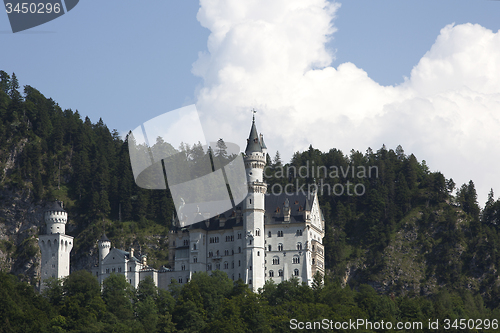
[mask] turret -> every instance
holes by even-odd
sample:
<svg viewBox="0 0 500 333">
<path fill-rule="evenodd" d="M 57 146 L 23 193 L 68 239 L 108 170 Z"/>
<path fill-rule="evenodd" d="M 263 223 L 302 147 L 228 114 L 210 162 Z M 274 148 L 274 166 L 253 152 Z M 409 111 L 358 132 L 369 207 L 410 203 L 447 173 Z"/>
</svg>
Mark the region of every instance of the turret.
<svg viewBox="0 0 500 333">
<path fill-rule="evenodd" d="M 101 261 L 109 254 L 111 246 L 111 242 L 110 241 L 107 237 L 105 233 L 104 233 L 98 243 L 99 251 L 99 262 L 103 262 Z"/>
<path fill-rule="evenodd" d="M 44 213 L 44 218 L 46 225 L 47 229 L 46 230 L 46 234 L 65 234 L 65 226 L 67 222 L 67 212 L 63 208 L 62 202 L 57 201 L 48 205 Z"/>
<path fill-rule="evenodd" d="M 248 186 L 248 195 L 243 205 L 244 223 L 244 227 L 246 235 L 245 253 L 246 261 L 245 281 L 251 288 L 255 292 L 264 285 L 265 280 L 264 271 L 264 228 L 265 194 L 268 186 L 263 180 L 263 172 L 266 161 L 266 155 L 262 145 L 263 141 L 259 136 L 256 128 L 254 116 L 245 152 L 244 160 Z"/>
</svg>

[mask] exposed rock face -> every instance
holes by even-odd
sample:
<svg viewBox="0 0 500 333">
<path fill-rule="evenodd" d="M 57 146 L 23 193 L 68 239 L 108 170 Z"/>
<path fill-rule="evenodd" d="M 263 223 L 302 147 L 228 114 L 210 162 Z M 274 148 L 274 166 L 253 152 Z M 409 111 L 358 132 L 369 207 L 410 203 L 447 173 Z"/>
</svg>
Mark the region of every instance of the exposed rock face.
<svg viewBox="0 0 500 333">
<path fill-rule="evenodd" d="M 8 188 L 0 189 L 0 268 L 5 271 L 9 271 L 17 275 L 22 274 L 28 282 L 36 282 L 40 272 L 40 253 L 37 242 L 37 237 L 42 226 L 43 222 L 43 208 L 41 204 L 36 204 L 25 190 L 20 193 Z"/>
</svg>

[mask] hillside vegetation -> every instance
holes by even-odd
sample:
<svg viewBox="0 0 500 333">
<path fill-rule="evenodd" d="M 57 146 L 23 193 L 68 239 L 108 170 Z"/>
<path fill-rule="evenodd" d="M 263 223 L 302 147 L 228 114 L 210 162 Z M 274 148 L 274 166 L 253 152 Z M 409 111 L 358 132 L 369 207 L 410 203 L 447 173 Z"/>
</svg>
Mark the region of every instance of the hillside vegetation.
<svg viewBox="0 0 500 333">
<path fill-rule="evenodd" d="M 412 154 L 407 155 L 400 146 L 394 150 L 383 147 L 375 151 L 369 148 L 366 152 L 351 151 L 348 155 L 334 148 L 325 153 L 311 147 L 307 151 L 297 152 L 289 163 L 282 162 L 278 152 L 273 159 L 269 158 L 266 173 L 270 191 L 292 184 L 288 189 L 294 191 L 317 187 L 326 226 L 325 249 L 327 279 L 333 285 L 356 290 L 368 284 L 381 295 L 424 302 L 452 291 L 461 297 L 477 297 L 490 312 L 499 306 L 500 296 L 498 272 L 500 243 L 499 226 L 500 203 L 491 192 L 483 210 L 479 208 L 473 181 L 459 186 L 439 172 L 431 172 L 425 161 L 420 161 Z M 100 120 L 96 123 L 72 110 L 62 110 L 57 103 L 31 86 L 25 86 L 21 92 L 16 76 L 0 71 L 0 270 L 16 274 L 20 280 L 36 284 L 39 274 L 39 250 L 35 239 L 43 229 L 42 212 L 46 202 L 57 199 L 64 201 L 70 221 L 66 231 L 76 239 L 71 261 L 73 270 L 88 269 L 96 263 L 96 242 L 104 230 L 117 248 L 127 248 L 132 245 L 148 255 L 148 263 L 158 268 L 168 264 L 167 241 L 169 224 L 175 211 L 169 191 L 142 190 L 135 185 L 130 165 L 127 142 Z M 200 147 L 179 147 L 186 156 L 196 154 Z M 286 174 L 286 170 L 297 170 L 309 168 L 309 173 Z"/>
</svg>

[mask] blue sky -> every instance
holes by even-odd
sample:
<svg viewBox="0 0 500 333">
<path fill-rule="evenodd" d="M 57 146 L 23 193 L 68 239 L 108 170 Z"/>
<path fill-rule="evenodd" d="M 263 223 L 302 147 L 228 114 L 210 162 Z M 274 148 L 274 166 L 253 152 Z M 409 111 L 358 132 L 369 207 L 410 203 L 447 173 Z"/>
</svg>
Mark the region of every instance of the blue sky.
<svg viewBox="0 0 500 333">
<path fill-rule="evenodd" d="M 6 14 L 0 14 L 0 34 L 2 49 L 0 53 L 0 69 L 17 75 L 22 85 L 29 84 L 55 100 L 63 109 L 70 108 L 96 122 L 100 117 L 110 128 L 125 132 L 162 113 L 196 102 L 210 128 L 226 132 L 230 140 L 243 145 L 248 134 L 251 108 L 259 110 L 257 120 L 272 155 L 278 150 L 286 160 L 296 151 L 307 148 L 309 144 L 324 150 L 335 147 L 347 153 L 353 148 L 364 152 L 368 146 L 376 150 L 384 144 L 393 149 L 399 144 L 408 152 L 426 160 L 432 170 L 439 170 L 460 184 L 472 178 L 476 182 L 482 204 L 490 187 L 500 191 L 500 181 L 491 185 L 487 180 L 496 177 L 497 153 L 500 86 L 491 72 L 499 68 L 499 56 L 500 2 L 451 0 L 431 1 L 376 1 L 364 0 L 342 1 L 325 8 L 325 0 L 303 1 L 251 1 L 234 2 L 221 0 L 128 2 L 110 0 L 106 1 L 82 1 L 70 12 L 55 20 L 24 32 L 12 34 Z M 212 48 L 207 47 L 208 37 L 212 36 Z M 283 49 L 272 47 L 280 42 Z"/>
</svg>

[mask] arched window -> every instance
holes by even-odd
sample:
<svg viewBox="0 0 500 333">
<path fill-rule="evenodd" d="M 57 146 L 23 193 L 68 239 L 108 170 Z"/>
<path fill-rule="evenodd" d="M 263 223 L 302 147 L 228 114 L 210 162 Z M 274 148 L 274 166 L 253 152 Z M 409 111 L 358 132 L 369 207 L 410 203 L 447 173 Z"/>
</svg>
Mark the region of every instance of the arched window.
<svg viewBox="0 0 500 333">
<path fill-rule="evenodd" d="M 256 229 L 256 236 L 260 236 L 260 229 Z"/>
<path fill-rule="evenodd" d="M 193 263 L 197 263 L 197 258 L 195 255 L 193 258 Z"/>
<path fill-rule="evenodd" d="M 268 251 L 272 251 L 272 246 L 270 245 L 268 245 Z"/>
<path fill-rule="evenodd" d="M 293 264 L 299 264 L 300 262 L 300 257 L 296 255 L 294 255 L 292 260 Z"/>
<path fill-rule="evenodd" d="M 270 230 L 268 233 L 268 237 L 272 237 L 272 233 Z"/>
<path fill-rule="evenodd" d="M 269 277 L 274 277 L 274 272 L 275 271 L 271 270 L 269 272 Z"/>
<path fill-rule="evenodd" d="M 228 262 L 224 262 L 224 269 L 228 269 L 229 267 L 229 263 Z"/>
<path fill-rule="evenodd" d="M 294 276 L 299 276 L 299 270 L 298 269 L 294 269 Z"/>
<path fill-rule="evenodd" d="M 196 243 L 193 243 L 193 250 L 196 250 L 197 248 L 197 247 Z"/>
<path fill-rule="evenodd" d="M 280 269 L 278 272 L 278 276 L 281 277 L 283 277 L 283 270 Z"/>
<path fill-rule="evenodd" d="M 283 251 L 283 245 L 284 244 L 280 243 L 278 245 L 278 251 Z"/>
<path fill-rule="evenodd" d="M 241 253 L 241 247 L 238 247 L 238 253 Z"/>
<path fill-rule="evenodd" d="M 302 244 L 303 243 L 299 242 L 297 244 L 297 250 L 302 250 Z"/>
<path fill-rule="evenodd" d="M 283 230 L 282 232 L 281 230 L 277 232 L 277 236 L 279 237 L 283 237 Z"/>
<path fill-rule="evenodd" d="M 312 261 L 312 265 L 316 264 L 315 263 L 315 259 L 313 257 Z"/>
<path fill-rule="evenodd" d="M 272 264 L 273 262 L 273 265 L 279 265 L 279 257 L 275 256 L 273 258 Z"/>
</svg>

